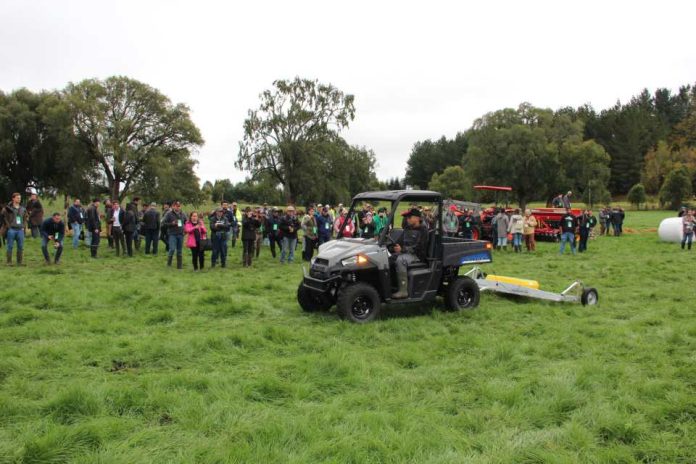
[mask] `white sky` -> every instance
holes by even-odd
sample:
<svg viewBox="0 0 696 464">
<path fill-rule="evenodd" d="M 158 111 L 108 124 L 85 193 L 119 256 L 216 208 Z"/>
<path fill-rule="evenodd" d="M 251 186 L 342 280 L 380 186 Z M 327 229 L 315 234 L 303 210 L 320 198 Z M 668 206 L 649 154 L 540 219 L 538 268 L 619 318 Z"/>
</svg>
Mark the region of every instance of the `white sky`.
<svg viewBox="0 0 696 464">
<path fill-rule="evenodd" d="M 590 103 L 598 110 L 626 100 L 644 88 L 677 87 L 696 82 L 695 1 L 662 1 L 646 2 L 576 1 L 379 2 L 281 1 L 234 2 L 192 1 L 116 1 L 0 0 L 0 89 L 6 92 L 23 86 L 33 90 L 62 88 L 70 81 L 124 74 L 152 85 L 175 101 L 188 104 L 206 142 L 197 156 L 201 181 L 225 178 L 240 181 L 246 175 L 233 167 L 247 109 L 258 106 L 258 95 L 276 79 L 298 77 L 317 78 L 356 96 L 356 119 L 344 135 L 350 143 L 372 148 L 378 157 L 377 177 L 403 176 L 408 155 L 415 141 L 456 135 L 484 113 L 528 101 L 536 106 L 553 107 Z"/>
</svg>

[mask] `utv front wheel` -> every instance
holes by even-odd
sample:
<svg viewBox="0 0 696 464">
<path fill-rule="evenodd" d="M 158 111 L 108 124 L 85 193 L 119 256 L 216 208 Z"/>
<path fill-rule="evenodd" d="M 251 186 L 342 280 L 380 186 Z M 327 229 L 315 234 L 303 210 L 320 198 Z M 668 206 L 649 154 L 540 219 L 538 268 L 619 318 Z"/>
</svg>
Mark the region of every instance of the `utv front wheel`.
<svg viewBox="0 0 696 464">
<path fill-rule="evenodd" d="M 446 297 L 446 305 L 449 310 L 456 311 L 466 309 L 472 309 L 479 305 L 480 291 L 478 286 L 474 280 L 468 277 L 459 277 L 448 285 Z"/>
<path fill-rule="evenodd" d="M 339 291 L 337 302 L 337 312 L 343 318 L 356 323 L 364 323 L 372 321 L 379 316 L 381 305 L 380 297 L 376 289 L 372 286 L 364 282 L 360 282 L 345 287 Z"/>
<path fill-rule="evenodd" d="M 332 303 L 326 294 L 318 294 L 309 290 L 300 282 L 297 293 L 297 300 L 302 309 L 306 312 L 326 311 L 331 307 Z"/>
</svg>

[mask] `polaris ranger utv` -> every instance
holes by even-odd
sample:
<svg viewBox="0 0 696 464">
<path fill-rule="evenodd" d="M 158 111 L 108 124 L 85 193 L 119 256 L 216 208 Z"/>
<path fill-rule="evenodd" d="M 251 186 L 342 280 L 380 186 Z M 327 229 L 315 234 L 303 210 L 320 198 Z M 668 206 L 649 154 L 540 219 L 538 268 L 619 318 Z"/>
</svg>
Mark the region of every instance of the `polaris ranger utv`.
<svg viewBox="0 0 696 464">
<path fill-rule="evenodd" d="M 322 244 L 308 272 L 303 266 L 304 278 L 298 289 L 298 302 L 304 311 L 326 311 L 335 304 L 339 315 L 354 322 L 365 323 L 379 317 L 381 306 L 433 301 L 440 294 L 450 310 L 470 309 L 478 305 L 480 288 L 472 278 L 458 275 L 459 266 L 492 262 L 490 242 L 444 236 L 442 224 L 443 199 L 440 193 L 430 191 L 400 190 L 362 193 L 354 197 L 347 218 L 359 218 L 355 226 L 359 232 L 356 237 L 343 233 L 349 221 L 344 220 L 336 239 Z M 395 273 L 393 246 L 399 242 L 404 232 L 401 214 L 415 205 L 425 205 L 428 223 L 427 259 L 409 264 L 407 271 L 407 298 L 397 299 L 391 298 L 398 285 Z M 362 217 L 368 214 L 366 209 L 360 209 L 362 205 L 369 205 L 380 211 L 380 219 L 385 225 L 378 234 L 373 236 L 363 229 Z"/>
</svg>

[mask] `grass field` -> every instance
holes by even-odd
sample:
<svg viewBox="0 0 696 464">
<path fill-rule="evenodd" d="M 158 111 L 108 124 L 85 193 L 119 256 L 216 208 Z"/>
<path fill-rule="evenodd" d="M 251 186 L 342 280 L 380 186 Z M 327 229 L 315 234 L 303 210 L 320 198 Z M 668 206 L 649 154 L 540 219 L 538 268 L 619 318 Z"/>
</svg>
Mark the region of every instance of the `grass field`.
<svg viewBox="0 0 696 464">
<path fill-rule="evenodd" d="M 499 253 L 485 271 L 540 280 L 544 289 L 559 291 L 577 277 L 600 290 L 600 306 L 561 305 L 484 295 L 477 310 L 458 313 L 443 312 L 440 307 L 403 309 L 369 325 L 355 325 L 338 320 L 335 314 L 303 314 L 294 298 L 301 274 L 300 264 L 282 266 L 272 262 L 267 247 L 251 271 L 240 268 L 241 248 L 231 249 L 232 268 L 193 274 L 187 254 L 183 271 L 165 268 L 165 257 L 117 258 L 102 246 L 100 261 L 90 261 L 87 250 L 66 250 L 61 267 L 43 267 L 38 242 L 29 240 L 27 268 L 0 268 L 0 462 L 46 463 L 245 462 L 312 463 L 316 462 L 519 463 L 696 463 L 696 294 L 693 271 L 696 252 L 682 252 L 677 245 L 658 242 L 655 229 L 667 212 L 628 212 L 626 227 L 634 232 L 619 238 L 603 237 L 591 241 L 586 255 L 558 257 L 556 244 L 540 244 L 536 255 Z"/>
</svg>

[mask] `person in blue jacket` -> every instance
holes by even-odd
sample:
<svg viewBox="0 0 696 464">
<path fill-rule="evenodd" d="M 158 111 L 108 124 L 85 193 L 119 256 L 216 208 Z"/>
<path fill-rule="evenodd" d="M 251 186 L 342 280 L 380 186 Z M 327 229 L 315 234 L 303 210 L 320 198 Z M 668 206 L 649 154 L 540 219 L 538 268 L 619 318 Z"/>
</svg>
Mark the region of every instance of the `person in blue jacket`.
<svg viewBox="0 0 696 464">
<path fill-rule="evenodd" d="M 333 228 L 333 221 L 329 213 L 328 207 L 324 206 L 321 210 L 320 214 L 316 218 L 317 225 L 318 229 L 318 246 L 330 240 Z"/>
</svg>

